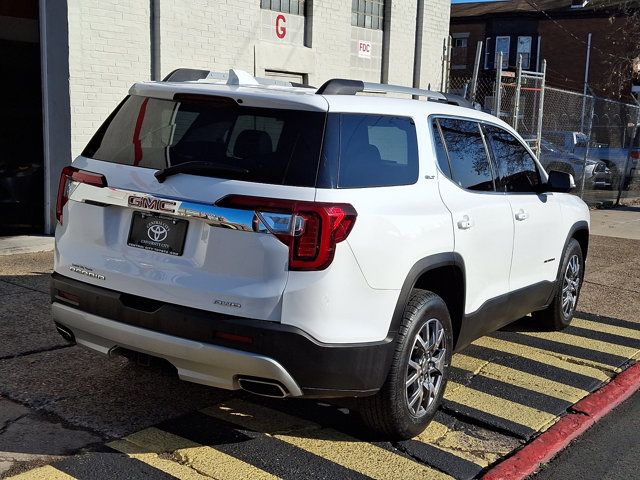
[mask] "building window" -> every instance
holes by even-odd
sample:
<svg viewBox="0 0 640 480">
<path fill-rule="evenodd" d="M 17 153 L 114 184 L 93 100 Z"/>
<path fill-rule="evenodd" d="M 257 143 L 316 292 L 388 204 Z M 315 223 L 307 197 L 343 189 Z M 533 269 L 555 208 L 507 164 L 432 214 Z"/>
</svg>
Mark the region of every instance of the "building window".
<svg viewBox="0 0 640 480">
<path fill-rule="evenodd" d="M 352 14 L 351 25 L 365 28 L 381 30 L 383 29 L 384 10 L 384 0 L 352 0 Z"/>
<path fill-rule="evenodd" d="M 466 68 L 468 52 L 468 33 L 457 33 L 453 34 L 452 43 L 451 60 L 452 68 L 457 68 L 459 69 Z"/>
<path fill-rule="evenodd" d="M 522 69 L 528 70 L 530 67 L 531 54 L 532 38 L 531 36 L 518 36 L 517 52 L 517 56 L 522 55 Z"/>
<path fill-rule="evenodd" d="M 305 0 L 261 0 L 261 8 L 290 14 L 303 15 L 305 14 Z"/>
<path fill-rule="evenodd" d="M 502 62 L 502 68 L 508 68 L 509 64 L 510 42 L 510 36 L 496 36 L 495 55 L 495 63 L 497 69 L 497 62 L 498 56 L 501 51 L 503 55 Z"/>
<path fill-rule="evenodd" d="M 490 53 L 491 51 L 489 45 L 490 45 L 491 37 L 487 37 L 485 41 L 484 50 L 484 68 L 485 70 L 490 68 L 490 62 L 491 58 Z"/>
</svg>

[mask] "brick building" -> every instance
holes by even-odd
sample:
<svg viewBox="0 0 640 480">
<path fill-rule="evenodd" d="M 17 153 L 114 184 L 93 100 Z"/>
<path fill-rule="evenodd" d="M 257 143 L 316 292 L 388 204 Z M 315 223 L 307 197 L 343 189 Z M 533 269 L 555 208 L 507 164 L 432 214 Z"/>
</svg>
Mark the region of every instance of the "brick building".
<svg viewBox="0 0 640 480">
<path fill-rule="evenodd" d="M 523 57 L 523 68 L 538 71 L 544 58 L 547 62 L 547 80 L 550 85 L 575 91 L 583 91 L 589 33 L 591 37 L 588 85 L 596 95 L 629 100 L 630 85 L 623 83 L 631 77 L 631 58 L 638 54 L 639 44 L 636 30 L 640 25 L 637 19 L 629 16 L 637 14 L 640 2 L 632 0 L 513 0 L 509 1 L 464 3 L 452 5 L 450 31 L 452 38 L 452 76 L 471 76 L 478 41 L 484 41 L 480 71 L 486 75 L 494 75 L 496 52 L 503 52 L 503 67 L 513 69 L 520 53 Z M 628 68 L 626 78 L 612 77 L 612 70 Z"/>
<path fill-rule="evenodd" d="M 0 50 L 3 60 L 0 84 L 8 95 L 0 131 L 0 206 L 5 205 L 0 218 L 0 235 L 10 224 L 50 233 L 54 226 L 53 216 L 59 171 L 82 149 L 96 129 L 136 81 L 160 79 L 177 67 L 205 68 L 222 71 L 234 66 L 256 75 L 290 79 L 318 86 L 330 77 L 345 77 L 426 87 L 440 84 L 442 47 L 449 25 L 449 0 L 28 0 L 0 0 Z"/>
</svg>

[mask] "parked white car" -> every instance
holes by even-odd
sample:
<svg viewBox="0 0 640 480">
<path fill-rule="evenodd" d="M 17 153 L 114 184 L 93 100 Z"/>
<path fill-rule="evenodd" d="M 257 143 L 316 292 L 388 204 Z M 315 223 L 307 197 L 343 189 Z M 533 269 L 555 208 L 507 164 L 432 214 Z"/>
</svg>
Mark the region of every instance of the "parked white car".
<svg viewBox="0 0 640 480">
<path fill-rule="evenodd" d="M 525 143 L 507 124 L 440 93 L 346 80 L 331 80 L 317 90 L 270 83 L 232 69 L 226 79 L 203 72 L 198 80 L 136 83 L 82 152 L 62 174 L 58 199 L 55 263 L 52 285 L 53 316 L 60 333 L 68 339 L 106 354 L 135 352 L 168 360 L 184 380 L 275 397 L 357 397 L 357 410 L 368 425 L 390 438 L 410 438 L 426 428 L 442 400 L 452 354 L 477 338 L 532 312 L 542 328 L 564 329 L 572 319 L 581 286 L 588 243 L 589 215 L 586 205 L 570 191 L 572 176 L 559 172 L 546 173 Z M 361 91 L 417 95 L 428 101 L 365 95 Z"/>
</svg>

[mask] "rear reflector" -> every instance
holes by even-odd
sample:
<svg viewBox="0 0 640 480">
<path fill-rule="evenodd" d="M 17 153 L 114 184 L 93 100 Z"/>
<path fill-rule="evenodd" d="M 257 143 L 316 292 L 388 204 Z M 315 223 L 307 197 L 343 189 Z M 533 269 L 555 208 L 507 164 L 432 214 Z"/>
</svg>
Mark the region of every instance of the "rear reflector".
<svg viewBox="0 0 640 480">
<path fill-rule="evenodd" d="M 56 296 L 62 300 L 66 301 L 75 305 L 79 305 L 80 301 L 80 297 L 74 294 L 60 290 L 57 290 L 57 294 Z"/>
<path fill-rule="evenodd" d="M 224 340 L 241 343 L 246 344 L 253 344 L 253 338 L 248 336 L 241 335 L 225 332 L 215 331 L 215 337 Z"/>
<path fill-rule="evenodd" d="M 229 195 L 220 200 L 217 205 L 223 207 L 255 211 L 254 229 L 258 229 L 261 225 L 274 235 L 283 243 L 289 247 L 289 270 L 324 270 L 331 264 L 335 253 L 336 244 L 345 240 L 353 227 L 358 213 L 351 204 L 310 202 L 235 195 Z"/>
<path fill-rule="evenodd" d="M 56 218 L 61 225 L 63 222 L 63 209 L 69 198 L 69 188 L 71 182 L 76 182 L 83 183 L 98 187 L 106 187 L 107 183 L 106 178 L 101 174 L 86 171 L 75 168 L 75 167 L 68 166 L 63 168 L 60 179 L 56 207 Z"/>
</svg>

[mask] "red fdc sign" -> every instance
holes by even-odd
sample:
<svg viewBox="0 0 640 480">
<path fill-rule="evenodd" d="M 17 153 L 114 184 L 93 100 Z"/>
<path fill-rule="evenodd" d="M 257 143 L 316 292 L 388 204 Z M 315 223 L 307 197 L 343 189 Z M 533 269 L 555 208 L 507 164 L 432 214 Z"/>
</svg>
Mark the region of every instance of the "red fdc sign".
<svg viewBox="0 0 640 480">
<path fill-rule="evenodd" d="M 358 40 L 358 56 L 361 57 L 366 58 L 370 58 L 371 56 L 372 46 L 371 42 L 362 40 Z"/>
<path fill-rule="evenodd" d="M 286 17 L 281 14 L 276 17 L 275 25 L 276 35 L 279 39 L 283 39 L 286 35 Z"/>
</svg>

